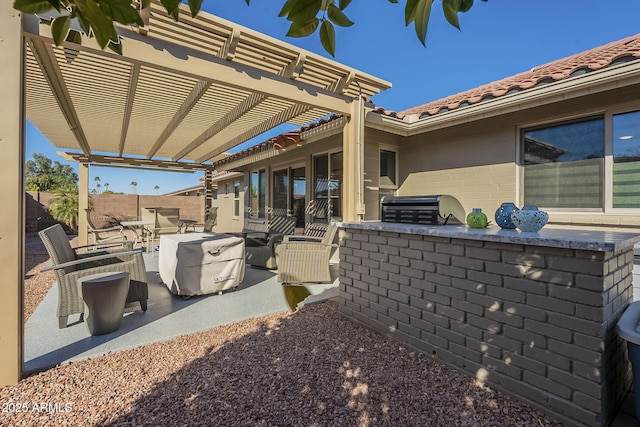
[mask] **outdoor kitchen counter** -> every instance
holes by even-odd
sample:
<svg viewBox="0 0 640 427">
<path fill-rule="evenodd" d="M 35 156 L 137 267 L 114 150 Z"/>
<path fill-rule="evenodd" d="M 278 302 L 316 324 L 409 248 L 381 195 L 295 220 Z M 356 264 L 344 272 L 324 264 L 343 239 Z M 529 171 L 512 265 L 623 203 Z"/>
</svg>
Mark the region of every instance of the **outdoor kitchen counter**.
<svg viewBox="0 0 640 427">
<path fill-rule="evenodd" d="M 371 221 L 356 223 L 337 222 L 337 226 L 345 230 L 340 245 L 339 301 L 341 314 L 409 347 L 427 354 L 492 386 L 505 391 L 546 412 L 567 425 L 609 426 L 632 383 L 625 342 L 615 332 L 616 323 L 633 298 L 634 244 L 640 241 L 640 234 L 634 233 L 548 225 L 536 234 L 490 227 L 473 229 L 463 225 L 423 225 Z"/>
<path fill-rule="evenodd" d="M 377 221 L 366 221 L 358 223 L 346 223 L 340 222 L 334 223 L 340 228 L 431 236 L 528 245 L 609 252 L 615 252 L 630 248 L 640 241 L 640 233 L 589 229 L 555 225 L 547 225 L 537 233 L 523 232 L 516 230 L 509 230 L 490 225 L 486 228 L 480 229 L 471 228 L 465 225 L 428 225 L 382 222 Z"/>
</svg>

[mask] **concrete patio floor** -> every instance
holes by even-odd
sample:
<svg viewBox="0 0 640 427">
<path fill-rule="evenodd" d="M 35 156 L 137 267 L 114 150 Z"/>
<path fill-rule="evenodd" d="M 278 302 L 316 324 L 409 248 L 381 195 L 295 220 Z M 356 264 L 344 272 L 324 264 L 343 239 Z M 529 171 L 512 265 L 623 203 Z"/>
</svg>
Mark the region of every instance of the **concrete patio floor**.
<svg viewBox="0 0 640 427">
<path fill-rule="evenodd" d="M 158 255 L 144 254 L 149 288 L 148 311 L 137 311 L 125 314 L 121 328 L 113 333 L 91 337 L 86 324 L 79 322 L 79 316 L 70 316 L 68 328 L 59 329 L 56 315 L 57 299 L 57 286 L 53 286 L 42 302 L 26 323 L 24 333 L 24 371 L 26 375 L 45 370 L 60 364 L 95 357 L 109 353 L 137 347 L 151 343 L 165 341 L 175 337 L 209 329 L 254 317 L 260 317 L 279 312 L 290 310 L 282 285 L 277 283 L 277 272 L 247 266 L 244 279 L 236 291 L 227 291 L 221 295 L 215 294 L 184 299 L 171 294 L 161 280 L 158 271 Z M 318 284 L 304 286 L 311 294 L 302 304 L 315 302 L 336 296 L 338 292 L 337 282 L 328 285 Z"/>
</svg>

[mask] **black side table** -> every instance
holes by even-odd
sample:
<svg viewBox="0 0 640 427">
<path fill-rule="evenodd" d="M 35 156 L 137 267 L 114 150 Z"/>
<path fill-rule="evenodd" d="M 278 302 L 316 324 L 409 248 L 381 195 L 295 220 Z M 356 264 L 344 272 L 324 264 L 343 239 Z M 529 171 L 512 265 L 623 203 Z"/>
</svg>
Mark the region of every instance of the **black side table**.
<svg viewBox="0 0 640 427">
<path fill-rule="evenodd" d="M 129 288 L 130 280 L 128 272 L 110 272 L 108 273 L 101 273 L 85 276 L 78 279 L 78 283 L 85 305 L 85 313 L 84 318 L 91 335 L 101 335 L 116 331 L 120 328 L 124 314 L 125 304 Z"/>
</svg>

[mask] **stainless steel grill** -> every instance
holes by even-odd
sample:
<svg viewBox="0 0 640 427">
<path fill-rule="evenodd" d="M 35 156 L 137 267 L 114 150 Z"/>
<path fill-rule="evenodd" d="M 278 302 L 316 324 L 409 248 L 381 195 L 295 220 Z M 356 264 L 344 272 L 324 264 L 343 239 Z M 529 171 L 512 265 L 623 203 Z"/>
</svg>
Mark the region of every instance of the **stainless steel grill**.
<svg viewBox="0 0 640 427">
<path fill-rule="evenodd" d="M 447 195 L 418 195 L 414 196 L 408 196 L 386 197 L 381 200 L 381 222 L 388 222 L 432 225 L 460 224 L 464 223 L 465 212 L 461 204 L 455 197 Z"/>
</svg>

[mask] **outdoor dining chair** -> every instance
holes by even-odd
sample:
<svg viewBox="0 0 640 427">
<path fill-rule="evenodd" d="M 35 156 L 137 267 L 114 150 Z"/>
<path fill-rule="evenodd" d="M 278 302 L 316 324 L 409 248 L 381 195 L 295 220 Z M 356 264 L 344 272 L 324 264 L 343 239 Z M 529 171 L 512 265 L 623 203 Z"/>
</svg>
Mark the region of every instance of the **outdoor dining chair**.
<svg viewBox="0 0 640 427">
<path fill-rule="evenodd" d="M 130 286 L 126 301 L 125 308 L 130 311 L 136 309 L 138 304 L 143 312 L 147 310 L 148 289 L 145 264 L 141 251 L 131 251 L 131 244 L 127 243 L 124 248 L 120 247 L 84 252 L 77 251 L 88 246 L 73 248 L 70 244 L 67 236 L 60 224 L 56 224 L 38 233 L 50 257 L 51 265 L 41 271 L 54 270 L 58 285 L 58 301 L 57 314 L 60 329 L 65 328 L 67 324 L 68 316 L 74 314 L 81 314 L 82 321 L 84 313 L 84 302 L 77 282 L 79 278 L 98 273 L 115 272 L 128 272 L 130 276 Z"/>
<path fill-rule="evenodd" d="M 153 225 L 145 226 L 143 238 L 145 241 L 147 248 L 150 249 L 155 246 L 155 242 L 161 235 L 168 234 L 178 234 L 180 229 L 179 220 L 180 208 L 143 208 L 141 211 L 141 220 L 153 223 Z"/>
</svg>

